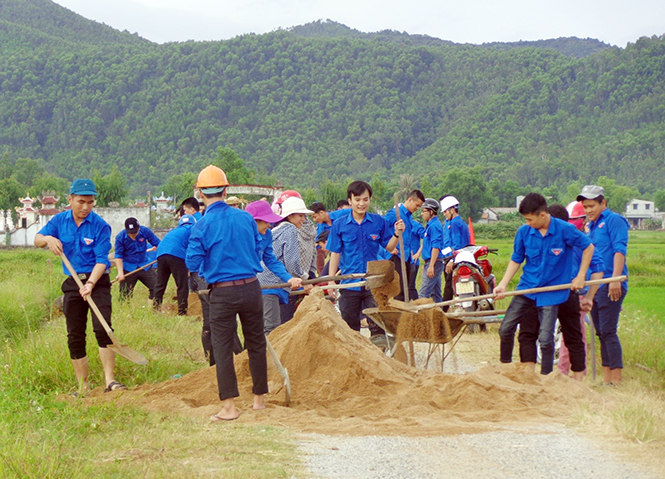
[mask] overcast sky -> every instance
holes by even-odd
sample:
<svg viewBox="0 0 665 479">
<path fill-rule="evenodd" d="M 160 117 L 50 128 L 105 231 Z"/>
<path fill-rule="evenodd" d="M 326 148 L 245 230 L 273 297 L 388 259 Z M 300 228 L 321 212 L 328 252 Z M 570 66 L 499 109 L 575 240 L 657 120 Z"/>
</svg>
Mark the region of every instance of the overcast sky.
<svg viewBox="0 0 665 479">
<path fill-rule="evenodd" d="M 330 19 L 365 32 L 372 32 L 387 29 L 427 35 L 460 43 L 504 42 L 565 37 L 593 38 L 622 47 L 640 37 L 665 34 L 665 0 L 381 0 L 54 0 L 59 4 L 87 18 L 101 22 L 120 30 L 127 30 L 157 43 L 192 40 L 221 40 L 247 33 L 264 33 L 321 19 Z"/>
</svg>

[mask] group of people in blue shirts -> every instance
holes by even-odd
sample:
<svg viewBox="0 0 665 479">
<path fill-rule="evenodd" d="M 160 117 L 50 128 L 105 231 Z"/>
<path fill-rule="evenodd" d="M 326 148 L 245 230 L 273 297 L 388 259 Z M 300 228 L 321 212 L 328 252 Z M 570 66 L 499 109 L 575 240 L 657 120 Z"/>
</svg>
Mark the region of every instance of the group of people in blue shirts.
<svg viewBox="0 0 665 479">
<path fill-rule="evenodd" d="M 574 379 L 582 380 L 586 369 L 586 349 L 583 338 L 585 326 L 579 319 L 586 312 L 590 312 L 600 344 L 604 384 L 617 386 L 622 380 L 622 350 L 617 331 L 621 306 L 628 289 L 627 280 L 585 287 L 586 278 L 595 279 L 628 276 L 626 261 L 629 225 L 626 219 L 608 209 L 604 189 L 596 185 L 585 185 L 577 198 L 585 212 L 588 232 L 581 231 L 570 223 L 567 211 L 556 212 L 555 205 L 549 208 L 546 199 L 540 194 L 530 193 L 520 202 L 519 211 L 527 222 L 516 233 L 512 255 L 503 278 L 494 290 L 498 299 L 502 299 L 510 281 L 524 264 L 517 290 L 566 284 L 572 285 L 570 290 L 559 290 L 516 296 L 512 299 L 499 330 L 501 339 L 500 358 L 503 363 L 511 363 L 515 332 L 519 325 L 520 361 L 535 366 L 537 359 L 537 341 L 541 351 L 541 374 L 548 374 L 553 371 L 555 321 L 559 318 L 563 338 L 570 353 L 570 366 Z"/>
<path fill-rule="evenodd" d="M 347 187 L 348 208 L 329 213 L 315 203 L 309 210 L 297 194 L 272 207 L 265 201 L 252 202 L 245 211 L 225 203 L 229 182 L 221 169 L 211 164 L 200 172 L 196 185 L 206 210 L 202 216 L 195 197 L 182 202 L 179 223 L 161 240 L 131 217 L 126 221 L 125 230 L 116 236 L 116 250 L 123 297 L 129 295 L 136 281 L 145 281 L 158 308 L 170 273 L 177 281 L 179 314 L 185 314 L 188 283 L 205 291 L 204 334 L 208 326 L 207 349 L 217 367 L 217 380 L 222 409 L 210 418 L 212 422 L 236 419 L 240 413 L 233 399 L 239 395 L 232 354 L 237 351 L 237 316 L 241 324 L 253 382 L 253 410 L 265 409 L 264 395 L 268 392 L 266 356 L 265 315 L 272 301 L 261 290 L 270 283 L 288 299 L 288 293 L 301 288 L 308 275 L 296 266 L 295 256 L 310 256 L 309 249 L 298 249 L 296 237 L 311 213 L 319 225 L 318 240 L 327 235 L 324 248 L 330 252 L 329 275 L 366 274 L 368 261 L 388 258 L 400 266 L 394 269 L 401 274 L 401 257 L 410 264 L 425 260 L 420 295 L 438 301 L 452 295 L 452 288 L 441 296 L 441 275 L 452 273 L 452 252 L 470 244 L 469 229 L 459 215 L 459 203 L 455 197 L 425 198 L 419 190 L 412 191 L 404 202 L 382 216 L 371 212 L 372 187 L 364 181 L 354 181 Z M 495 291 L 498 299 L 506 292 L 509 281 L 525 263 L 517 290 L 572 282 L 572 290 L 517 296 L 512 300 L 500 329 L 502 362 L 511 362 L 516 324 L 520 325 L 519 341 L 521 361 L 535 364 L 535 341 L 540 340 L 543 359 L 541 373 L 551 373 L 551 334 L 555 317 L 567 316 L 564 338 L 570 350 L 574 376 L 584 370 L 584 349 L 579 347 L 580 323 L 571 319 L 582 310 L 590 310 L 600 340 L 605 383 L 620 384 L 622 364 L 621 346 L 616 331 L 621 304 L 627 290 L 627 282 L 606 284 L 589 290 L 581 301 L 576 291 L 583 289 L 587 274 L 606 277 L 628 274 L 625 260 L 628 238 L 627 220 L 607 209 L 603 188 L 588 184 L 578 196 L 588 217 L 588 235 L 549 213 L 546 200 L 535 192 L 526 196 L 518 209 L 528 223 L 517 231 L 509 267 Z M 88 309 L 86 297 L 93 297 L 110 326 L 111 308 L 109 272 L 110 226 L 93 211 L 97 188 L 88 178 L 73 181 L 69 197 L 71 209 L 55 216 L 35 237 L 35 245 L 68 256 L 84 286 L 80 289 L 70 277 L 62 285 L 70 355 L 81 391 L 89 390 L 85 337 Z M 371 292 L 354 278 L 341 280 L 348 286 L 340 292 L 339 307 L 343 320 L 354 330 L 360 330 L 362 309 L 375 306 Z M 93 325 L 104 370 L 107 391 L 126 388 L 114 378 L 115 356 L 108 348 L 110 339 L 93 315 Z M 156 247 L 158 277 L 150 279 L 146 254 L 147 246 Z M 415 221 L 412 214 L 422 207 L 425 227 Z M 415 281 L 417 268 L 406 269 L 407 280 Z M 128 273 L 138 269 L 142 271 L 130 283 Z M 285 241 L 275 242 L 275 232 L 281 230 Z M 437 215 L 443 209 L 445 224 Z M 292 272 L 284 265 L 293 262 Z M 269 271 L 272 277 L 258 278 Z M 275 246 L 280 249 L 278 261 Z"/>
</svg>

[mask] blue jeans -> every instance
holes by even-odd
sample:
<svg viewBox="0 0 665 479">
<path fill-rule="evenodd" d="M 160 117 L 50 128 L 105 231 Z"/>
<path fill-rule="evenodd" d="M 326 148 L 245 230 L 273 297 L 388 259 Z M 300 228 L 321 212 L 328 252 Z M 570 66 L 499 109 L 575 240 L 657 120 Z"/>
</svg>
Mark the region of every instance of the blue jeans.
<svg viewBox="0 0 665 479">
<path fill-rule="evenodd" d="M 555 327 L 558 314 L 559 305 L 553 305 L 551 306 L 543 306 L 537 308 L 538 312 L 539 325 L 537 339 L 540 343 L 541 355 L 541 374 L 545 375 L 551 373 L 553 370 L 555 347 L 554 339 Z M 537 362 L 537 351 L 535 338 L 529 327 L 520 322 L 520 332 L 519 336 L 520 346 L 520 354 L 522 362 Z"/>
<path fill-rule="evenodd" d="M 608 295 L 608 285 L 603 285 L 598 290 L 594 298 L 591 315 L 597 335 L 600 340 L 600 348 L 601 352 L 602 366 L 612 369 L 623 368 L 622 357 L 622 348 L 617 333 L 619 317 L 623 301 L 627 293 L 627 289 L 622 289 L 622 297 L 617 301 L 612 301 Z"/>
<path fill-rule="evenodd" d="M 442 279 L 442 275 L 444 264 L 442 260 L 436 260 L 434 267 L 434 278 L 428 278 L 427 271 L 430 264 L 430 260 L 427 260 L 424 265 L 422 276 L 422 282 L 420 290 L 418 294 L 420 298 L 432 298 L 436 302 L 441 302 L 442 300 L 441 289 Z"/>
<path fill-rule="evenodd" d="M 515 296 L 511 302 L 499 330 L 501 341 L 500 349 L 501 355 L 501 362 L 506 363 L 512 362 L 512 353 L 514 345 L 514 336 L 518 323 L 520 327 L 519 339 L 520 347 L 520 356 L 521 362 L 537 362 L 537 355 L 536 340 L 540 341 L 541 349 L 541 374 L 548 374 L 553 371 L 554 351 L 554 329 L 558 312 L 558 305 L 537 307 L 536 301 L 523 296 Z"/>
</svg>

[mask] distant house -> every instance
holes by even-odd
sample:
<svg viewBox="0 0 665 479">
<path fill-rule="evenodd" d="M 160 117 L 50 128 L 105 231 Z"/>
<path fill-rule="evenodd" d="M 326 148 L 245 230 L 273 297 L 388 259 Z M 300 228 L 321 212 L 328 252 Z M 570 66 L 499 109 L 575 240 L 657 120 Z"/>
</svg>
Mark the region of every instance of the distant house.
<svg viewBox="0 0 665 479">
<path fill-rule="evenodd" d="M 638 199 L 632 199 L 626 206 L 626 210 L 624 215 L 633 229 L 643 229 L 645 220 L 653 220 L 656 216 L 655 202 Z"/>
<path fill-rule="evenodd" d="M 481 218 L 477 223 L 490 223 L 495 222 L 500 220 L 502 215 L 513 214 L 518 212 L 518 208 L 506 207 L 494 207 L 483 209 L 482 213 Z"/>
</svg>

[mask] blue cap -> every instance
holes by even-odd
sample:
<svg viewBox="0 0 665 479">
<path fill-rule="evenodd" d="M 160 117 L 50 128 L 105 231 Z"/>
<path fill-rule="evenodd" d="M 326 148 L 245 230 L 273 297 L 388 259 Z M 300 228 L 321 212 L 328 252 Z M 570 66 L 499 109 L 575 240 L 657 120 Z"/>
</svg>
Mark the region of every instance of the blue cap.
<svg viewBox="0 0 665 479">
<path fill-rule="evenodd" d="M 179 219 L 178 224 L 178 226 L 187 225 L 193 225 L 197 222 L 196 221 L 195 217 L 192 215 L 184 215 Z"/>
<path fill-rule="evenodd" d="M 70 188 L 70 194 L 75 195 L 90 196 L 88 195 L 96 196 L 97 192 L 96 188 L 92 180 L 86 178 L 84 179 L 78 179 L 74 180 Z"/>
</svg>

